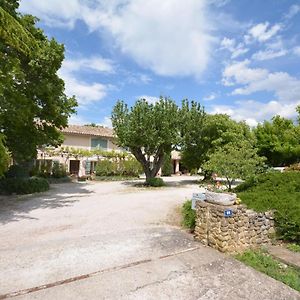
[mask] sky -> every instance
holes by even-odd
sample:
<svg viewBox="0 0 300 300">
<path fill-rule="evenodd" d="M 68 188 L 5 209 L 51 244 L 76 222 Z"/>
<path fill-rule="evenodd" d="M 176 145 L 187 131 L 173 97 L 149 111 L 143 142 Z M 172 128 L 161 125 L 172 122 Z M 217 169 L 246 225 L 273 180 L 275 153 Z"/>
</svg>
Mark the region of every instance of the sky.
<svg viewBox="0 0 300 300">
<path fill-rule="evenodd" d="M 245 120 L 251 127 L 277 114 L 289 118 L 296 118 L 295 108 L 300 102 L 300 0 L 147 0 L 53 0 L 49 1 L 33 0 L 22 0 L 19 9 L 21 13 L 31 14 L 39 18 L 38 26 L 42 28 L 49 38 L 54 38 L 65 45 L 65 59 L 59 72 L 60 77 L 65 81 L 67 96 L 75 95 L 78 101 L 77 115 L 71 117 L 69 124 L 82 124 L 93 123 L 111 126 L 110 115 L 117 100 L 123 100 L 131 106 L 138 98 L 145 98 L 153 104 L 161 96 L 170 97 L 180 104 L 183 99 L 195 100 L 201 103 L 208 113 L 225 113 L 238 121 Z"/>
</svg>

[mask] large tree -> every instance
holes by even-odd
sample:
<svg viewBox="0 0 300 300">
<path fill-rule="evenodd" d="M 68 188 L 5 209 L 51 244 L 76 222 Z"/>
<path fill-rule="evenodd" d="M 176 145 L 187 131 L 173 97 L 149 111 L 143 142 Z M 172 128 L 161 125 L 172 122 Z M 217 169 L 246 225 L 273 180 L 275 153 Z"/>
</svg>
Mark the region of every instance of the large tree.
<svg viewBox="0 0 300 300">
<path fill-rule="evenodd" d="M 256 145 L 258 149 L 258 153 L 263 156 L 267 157 L 267 163 L 271 166 L 283 166 L 298 162 L 300 162 L 300 126 L 294 124 L 292 120 L 280 117 L 281 116 L 274 116 L 271 121 L 266 121 L 262 124 L 259 124 L 254 131 L 256 136 L 257 141 Z"/>
<path fill-rule="evenodd" d="M 217 114 L 213 115 L 209 114 L 205 114 L 200 110 L 193 109 L 193 113 L 188 115 L 185 121 L 186 122 L 187 134 L 184 134 L 182 148 L 182 162 L 188 169 L 199 168 L 206 162 L 211 154 L 215 152 L 218 148 L 231 142 L 246 141 L 253 145 L 254 141 L 254 136 L 251 132 L 249 127 L 243 122 L 237 122 L 233 120 L 226 114 Z"/>
<path fill-rule="evenodd" d="M 141 164 L 145 173 L 147 182 L 151 178 L 155 177 L 163 164 L 165 156 L 170 153 L 173 148 L 178 144 L 180 131 L 179 108 L 173 100 L 161 97 L 159 101 L 154 104 L 149 103 L 144 99 L 138 100 L 133 107 L 129 108 L 123 101 L 118 101 L 113 110 L 112 115 L 112 123 L 117 139 L 118 145 L 125 148 L 128 148 L 131 152 Z"/>
<path fill-rule="evenodd" d="M 75 112 L 74 108 L 77 104 L 74 97 L 68 98 L 64 93 L 64 81 L 56 75 L 64 58 L 64 46 L 58 43 L 53 39 L 49 40 L 40 28 L 36 27 L 36 18 L 29 15 L 22 15 L 17 12 L 18 1 L 0 0 L 1 8 L 0 53 L 0 130 L 5 137 L 5 143 L 15 161 L 22 161 L 35 157 L 37 147 L 45 144 L 54 145 L 61 143 L 62 139 L 59 129 L 67 126 L 68 117 Z"/>
</svg>

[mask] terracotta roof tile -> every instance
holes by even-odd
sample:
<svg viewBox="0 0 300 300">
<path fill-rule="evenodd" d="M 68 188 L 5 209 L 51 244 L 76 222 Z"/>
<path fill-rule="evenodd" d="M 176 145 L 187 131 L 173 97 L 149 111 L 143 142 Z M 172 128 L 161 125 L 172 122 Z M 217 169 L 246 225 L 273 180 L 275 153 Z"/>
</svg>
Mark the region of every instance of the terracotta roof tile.
<svg viewBox="0 0 300 300">
<path fill-rule="evenodd" d="M 75 134 L 86 135 L 96 136 L 109 137 L 114 137 L 114 133 L 112 129 L 106 127 L 98 126 L 97 127 L 91 126 L 73 125 L 69 125 L 69 126 L 63 129 L 62 132 L 65 133 Z"/>
</svg>

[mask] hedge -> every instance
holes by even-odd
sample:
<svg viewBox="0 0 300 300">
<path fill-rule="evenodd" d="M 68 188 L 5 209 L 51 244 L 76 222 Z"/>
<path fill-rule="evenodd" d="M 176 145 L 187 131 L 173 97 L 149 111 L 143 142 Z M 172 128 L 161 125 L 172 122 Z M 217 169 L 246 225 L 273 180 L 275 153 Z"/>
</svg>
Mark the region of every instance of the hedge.
<svg viewBox="0 0 300 300">
<path fill-rule="evenodd" d="M 236 188 L 235 190 L 238 194 L 238 196 L 248 207 L 260 212 L 271 210 L 275 210 L 275 219 L 278 236 L 283 239 L 295 242 L 300 244 L 300 176 L 299 172 L 285 172 L 283 173 L 275 172 L 262 174 L 252 179 L 247 181 Z"/>
<path fill-rule="evenodd" d="M 43 178 L 33 177 L 29 178 L 4 178 L 0 180 L 0 193 L 3 194 L 14 194 L 12 193 L 21 194 L 28 194 L 46 191 L 49 189 L 49 184 L 47 180 Z"/>
</svg>

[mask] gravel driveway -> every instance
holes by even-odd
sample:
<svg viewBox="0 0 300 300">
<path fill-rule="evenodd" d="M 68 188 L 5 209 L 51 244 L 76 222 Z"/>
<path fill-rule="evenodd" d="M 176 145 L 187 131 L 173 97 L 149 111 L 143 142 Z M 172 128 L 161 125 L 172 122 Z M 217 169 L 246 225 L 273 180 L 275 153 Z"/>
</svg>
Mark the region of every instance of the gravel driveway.
<svg viewBox="0 0 300 300">
<path fill-rule="evenodd" d="M 50 191 L 37 196 L 22 197 L 15 201 L 3 199 L 0 203 L 0 234 L 1 238 L 0 253 L 0 299 L 15 297 L 15 299 L 256 299 L 257 297 L 267 299 L 300 299 L 299 294 L 282 284 L 261 274 L 218 252 L 194 242 L 191 236 L 176 226 L 176 209 L 198 189 L 193 177 L 167 178 L 169 187 L 155 189 L 148 189 L 137 187 L 131 182 L 77 183 L 53 185 Z"/>
</svg>

